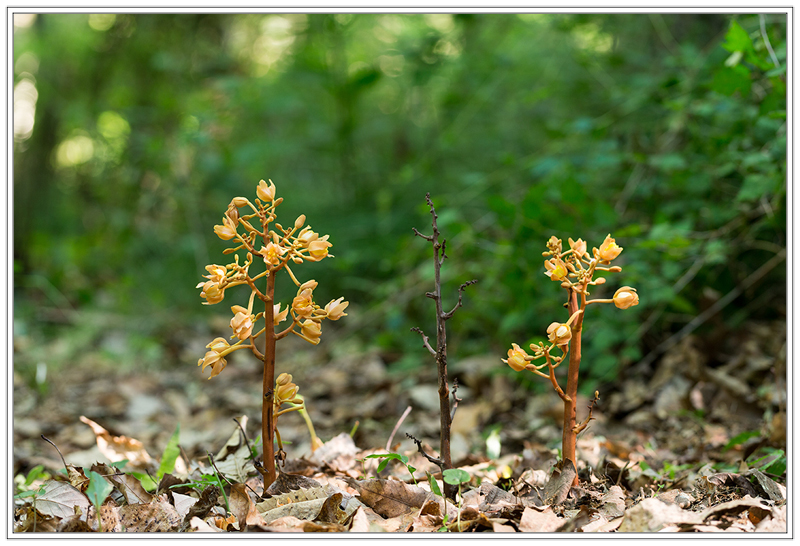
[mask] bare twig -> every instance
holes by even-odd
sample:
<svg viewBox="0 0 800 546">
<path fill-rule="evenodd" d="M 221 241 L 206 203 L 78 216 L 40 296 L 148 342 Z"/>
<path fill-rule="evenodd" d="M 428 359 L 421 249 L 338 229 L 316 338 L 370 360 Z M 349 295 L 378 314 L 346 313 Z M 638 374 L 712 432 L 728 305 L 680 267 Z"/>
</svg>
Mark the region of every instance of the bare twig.
<svg viewBox="0 0 800 546">
<path fill-rule="evenodd" d="M 453 405 L 451 412 L 451 423 L 453 420 L 459 403 L 462 399 L 457 397 L 456 393 L 459 385 L 457 378 L 454 378 L 452 391 L 452 395 L 454 400 Z"/>
<path fill-rule="evenodd" d="M 387 442 L 386 447 L 386 451 L 391 451 L 391 444 L 394 437 L 398 429 L 404 420 L 408 415 L 412 409 L 412 407 L 408 406 L 396 424 Z"/>
<path fill-rule="evenodd" d="M 594 419 L 593 416 L 593 409 L 595 405 L 599 399 L 599 392 L 595 390 L 594 397 L 590 403 L 588 407 L 589 413 L 586 419 L 575 427 L 573 430 L 576 435 L 581 433 L 582 431 L 586 429 L 590 421 Z"/>
<path fill-rule="evenodd" d="M 55 448 L 59 455 L 62 461 L 68 474 L 69 474 L 69 471 L 68 466 L 62 454 L 56 444 L 43 435 L 41 435 L 41 438 L 52 445 Z"/>
<path fill-rule="evenodd" d="M 452 310 L 444 315 L 443 319 L 446 320 L 450 319 L 458 308 L 462 307 L 462 295 L 465 288 L 470 285 L 474 284 L 479 282 L 475 279 L 463 283 L 458 290 L 458 299 L 457 303 Z"/>
<path fill-rule="evenodd" d="M 446 239 L 440 239 L 440 234 L 437 223 L 437 216 L 434 205 L 428 192 L 426 199 L 432 218 L 432 236 L 427 236 L 412 228 L 415 234 L 431 243 L 434 251 L 434 290 L 425 295 L 434 300 L 436 315 L 436 337 L 437 341 L 435 351 L 428 338 L 420 328 L 411 328 L 422 336 L 424 346 L 435 358 L 437 364 L 438 388 L 440 407 L 440 460 L 442 470 L 452 468 L 450 449 L 450 429 L 455 411 L 455 406 L 451 411 L 447 372 L 446 337 L 445 323 L 462 304 L 463 290 L 468 286 L 478 281 L 474 280 L 462 284 L 458 291 L 458 301 L 452 310 L 448 312 L 443 312 L 441 284 L 441 268 L 446 258 Z M 446 497 L 454 499 L 456 494 L 455 486 L 445 483 L 444 492 Z M 422 446 L 418 444 L 420 451 Z"/>
<path fill-rule="evenodd" d="M 444 466 L 444 462 L 440 459 L 433 457 L 426 452 L 422 446 L 421 441 L 416 438 L 410 434 L 406 432 L 406 436 L 413 441 L 417 446 L 419 452 L 429 461 L 440 468 L 442 472 L 445 470 Z"/>
<path fill-rule="evenodd" d="M 423 341 L 423 345 L 432 355 L 436 355 L 436 351 L 433 349 L 429 343 L 429 338 L 422 331 L 419 327 L 412 327 L 411 330 L 417 332 L 421 335 Z"/>
</svg>

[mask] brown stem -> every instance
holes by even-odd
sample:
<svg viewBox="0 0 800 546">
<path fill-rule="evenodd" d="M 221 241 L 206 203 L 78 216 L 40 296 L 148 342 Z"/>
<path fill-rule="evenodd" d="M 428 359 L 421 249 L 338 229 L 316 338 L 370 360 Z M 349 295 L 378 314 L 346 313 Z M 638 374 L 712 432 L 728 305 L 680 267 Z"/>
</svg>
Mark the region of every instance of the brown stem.
<svg viewBox="0 0 800 546">
<path fill-rule="evenodd" d="M 566 395 L 564 402 L 564 416 L 562 442 L 562 453 L 563 459 L 569 459 L 577 471 L 576 448 L 577 433 L 575 433 L 576 421 L 576 412 L 578 381 L 581 358 L 581 338 L 583 314 L 580 314 L 572 327 L 572 338 L 570 344 L 569 362 Z M 578 296 L 576 291 L 571 290 L 568 304 L 570 317 L 578 310 Z M 578 486 L 577 473 L 572 485 Z"/>
<path fill-rule="evenodd" d="M 275 377 L 275 346 L 276 338 L 274 330 L 274 315 L 272 303 L 274 295 L 275 278 L 274 271 L 267 275 L 267 282 L 266 295 L 269 301 L 265 303 L 265 341 L 263 381 L 262 416 L 263 465 L 266 470 L 264 489 L 265 491 L 276 479 L 274 444 L 273 402 Z"/>
</svg>

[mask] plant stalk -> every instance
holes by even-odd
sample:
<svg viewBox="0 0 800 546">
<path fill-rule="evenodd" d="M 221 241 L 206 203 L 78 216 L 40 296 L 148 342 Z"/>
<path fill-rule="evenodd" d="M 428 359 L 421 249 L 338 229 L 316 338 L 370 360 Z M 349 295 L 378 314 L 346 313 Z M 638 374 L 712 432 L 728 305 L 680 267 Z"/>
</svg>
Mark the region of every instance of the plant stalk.
<svg viewBox="0 0 800 546">
<path fill-rule="evenodd" d="M 262 429 L 263 459 L 263 465 L 266 471 L 264 491 L 275 481 L 276 477 L 274 442 L 274 425 L 273 421 L 274 403 L 273 404 L 275 377 L 275 354 L 276 338 L 274 330 L 274 312 L 273 308 L 275 277 L 274 272 L 270 272 L 267 276 L 267 282 L 265 308 L 265 345 L 263 365 Z"/>
<path fill-rule="evenodd" d="M 562 459 L 571 461 L 577 472 L 576 445 L 577 437 L 575 429 L 577 423 L 576 414 L 578 382 L 581 357 L 581 339 L 583 314 L 581 314 L 572 326 L 572 337 L 570 344 L 569 362 L 566 395 L 564 402 L 564 416 L 562 442 Z M 578 294 L 570 289 L 569 310 L 570 317 L 578 310 Z M 573 487 L 578 485 L 577 473 L 573 481 Z"/>
</svg>

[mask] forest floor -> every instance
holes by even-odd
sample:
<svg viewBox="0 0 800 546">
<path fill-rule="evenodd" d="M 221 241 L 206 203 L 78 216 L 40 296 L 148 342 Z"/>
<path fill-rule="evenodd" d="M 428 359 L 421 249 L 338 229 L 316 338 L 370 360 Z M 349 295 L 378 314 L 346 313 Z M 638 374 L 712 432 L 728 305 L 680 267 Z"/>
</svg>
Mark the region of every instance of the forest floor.
<svg viewBox="0 0 800 546">
<path fill-rule="evenodd" d="M 572 476 L 554 470 L 560 443 L 561 402 L 553 392 L 531 393 L 505 373 L 499 355 L 477 356 L 451 363 L 451 377 L 459 379 L 459 402 L 452 429 L 453 464 L 467 473 L 455 504 L 435 493 L 443 487 L 440 470 L 423 457 L 406 434 L 419 438 L 429 454 L 437 454 L 439 426 L 435 366 L 408 372 L 391 373 L 392 357 L 341 339 L 330 354 L 306 345 L 289 343 L 279 345 L 278 370 L 293 373 L 322 446 L 312 451 L 308 427 L 298 411 L 283 416 L 278 424 L 288 457 L 278 479 L 265 495 L 262 480 L 250 459 L 260 430 L 261 373 L 253 359 L 232 358 L 223 374 L 208 381 L 197 367 L 122 371 L 90 352 L 42 386 L 22 374 L 14 373 L 13 421 L 15 493 L 14 532 L 103 531 L 440 532 L 786 532 L 786 323 L 750 324 L 712 359 L 692 335 L 673 347 L 650 369 L 628 368 L 617 385 L 602 387 L 591 425 L 578 439 L 579 487 L 570 487 Z M 175 360 L 193 363 L 206 350 L 200 341 L 182 346 Z M 383 459 L 369 455 L 399 454 L 379 471 Z M 59 454 L 42 436 L 57 446 L 70 468 L 68 477 Z M 589 402 L 579 401 L 579 420 Z"/>
</svg>

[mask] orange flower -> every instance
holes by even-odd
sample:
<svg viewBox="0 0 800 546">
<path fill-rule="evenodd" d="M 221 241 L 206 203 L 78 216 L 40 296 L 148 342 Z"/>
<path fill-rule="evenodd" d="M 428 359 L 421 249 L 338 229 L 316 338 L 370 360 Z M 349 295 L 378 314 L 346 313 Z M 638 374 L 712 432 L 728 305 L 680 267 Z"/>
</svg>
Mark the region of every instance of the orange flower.
<svg viewBox="0 0 800 546">
<path fill-rule="evenodd" d="M 265 263 L 275 266 L 279 265 L 281 263 L 282 257 L 287 251 L 287 249 L 279 245 L 269 241 L 266 246 L 262 246 L 260 252 L 263 257 Z"/>
<path fill-rule="evenodd" d="M 572 335 L 571 329 L 569 325 L 564 323 L 552 322 L 548 328 L 547 331 L 549 341 L 554 344 L 560 346 L 568 344 L 571 339 Z"/>
<path fill-rule="evenodd" d="M 339 319 L 344 316 L 347 316 L 347 314 L 343 312 L 350 303 L 346 301 L 343 301 L 343 297 L 338 298 L 340 299 L 333 300 L 326 305 L 324 309 L 327 314 L 327 318 L 335 321 Z"/>
<path fill-rule="evenodd" d="M 309 243 L 308 247 L 309 253 L 308 260 L 318 262 L 328 256 L 328 249 L 333 245 L 327 241 L 328 235 L 325 236 Z"/>
<path fill-rule="evenodd" d="M 269 186 L 264 180 L 260 180 L 257 189 L 257 194 L 258 198 L 265 202 L 269 202 L 274 200 L 276 192 L 276 188 L 274 184 L 271 180 Z"/>
<path fill-rule="evenodd" d="M 529 355 L 515 343 L 512 343 L 512 348 L 508 352 L 508 359 L 503 359 L 502 361 L 508 364 L 513 369 L 518 372 L 526 368 L 529 359 Z"/>
<path fill-rule="evenodd" d="M 232 310 L 235 314 L 230 323 L 234 336 L 241 340 L 245 340 L 249 338 L 252 332 L 254 325 L 254 316 L 250 314 L 248 310 L 240 306 L 233 306 Z"/>
<path fill-rule="evenodd" d="M 236 236 L 236 230 L 235 226 L 233 222 L 229 217 L 225 216 L 223 219 L 223 225 L 214 225 L 214 231 L 217 236 L 224 240 L 230 240 Z"/>
<path fill-rule="evenodd" d="M 227 269 L 223 266 L 212 264 L 205 267 L 205 269 L 209 272 L 209 275 L 205 276 L 204 277 L 216 283 L 221 283 L 226 277 L 227 273 Z"/>
<path fill-rule="evenodd" d="M 613 238 L 609 235 L 605 239 L 596 254 L 599 259 L 603 261 L 609 262 L 614 259 L 622 252 L 623 248 L 618 246 Z"/>
<path fill-rule="evenodd" d="M 200 296 L 208 301 L 203 304 L 215 304 L 221 302 L 224 298 L 224 288 L 221 288 L 220 285 L 212 280 L 199 283 L 195 288 L 202 288 Z"/>
<path fill-rule="evenodd" d="M 212 349 L 205 354 L 204 358 L 199 359 L 198 366 L 202 365 L 201 374 L 208 365 L 212 367 L 210 378 L 217 376 L 226 367 L 227 363 L 223 355 L 224 351 L 230 347 L 228 343 L 225 339 L 220 337 L 214 340 L 205 347 Z"/>
<path fill-rule="evenodd" d="M 545 261 L 545 268 L 548 270 L 544 272 L 552 281 L 562 281 L 567 277 L 568 271 L 566 266 L 562 260 L 556 257 Z"/>
<path fill-rule="evenodd" d="M 613 300 L 616 307 L 622 309 L 626 309 L 639 304 L 639 298 L 636 289 L 628 286 L 623 286 L 616 291 L 613 297 Z"/>
<path fill-rule="evenodd" d="M 301 230 L 297 236 L 297 238 L 302 244 L 306 246 L 315 241 L 319 238 L 319 234 L 313 231 L 309 225 Z"/>
<path fill-rule="evenodd" d="M 311 320 L 305 320 L 301 325 L 301 332 L 304 338 L 308 341 L 315 345 L 319 343 L 319 339 L 321 335 L 321 325 L 318 323 Z"/>
<path fill-rule="evenodd" d="M 573 241 L 570 237 L 568 240 L 570 247 L 573 251 L 573 254 L 577 257 L 583 257 L 586 253 L 587 246 L 586 242 L 579 238 L 577 241 Z"/>
<path fill-rule="evenodd" d="M 306 318 L 310 317 L 314 310 L 313 293 L 311 288 L 305 288 L 292 300 L 292 307 L 297 315 Z"/>
</svg>

